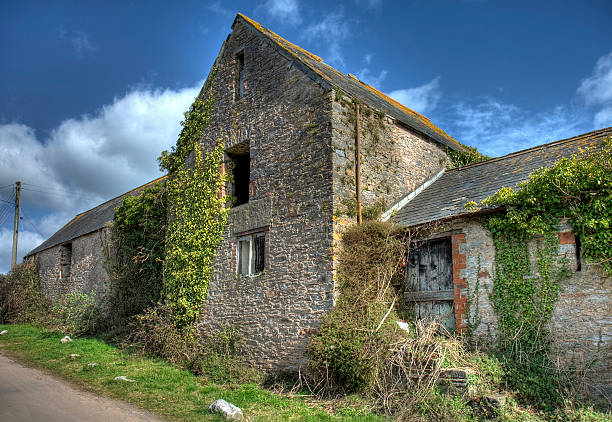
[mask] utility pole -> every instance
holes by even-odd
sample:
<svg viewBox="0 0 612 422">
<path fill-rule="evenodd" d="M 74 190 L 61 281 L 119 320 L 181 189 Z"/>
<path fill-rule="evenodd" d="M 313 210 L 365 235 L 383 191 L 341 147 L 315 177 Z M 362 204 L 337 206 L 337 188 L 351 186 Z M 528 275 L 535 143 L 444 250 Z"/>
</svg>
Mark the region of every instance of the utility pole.
<svg viewBox="0 0 612 422">
<path fill-rule="evenodd" d="M 14 269 L 16 265 L 17 257 L 18 233 L 19 218 L 20 202 L 20 198 L 21 182 L 17 180 L 16 185 L 16 190 L 15 209 L 14 226 L 13 241 L 12 258 L 12 262 L 11 269 Z"/>
</svg>

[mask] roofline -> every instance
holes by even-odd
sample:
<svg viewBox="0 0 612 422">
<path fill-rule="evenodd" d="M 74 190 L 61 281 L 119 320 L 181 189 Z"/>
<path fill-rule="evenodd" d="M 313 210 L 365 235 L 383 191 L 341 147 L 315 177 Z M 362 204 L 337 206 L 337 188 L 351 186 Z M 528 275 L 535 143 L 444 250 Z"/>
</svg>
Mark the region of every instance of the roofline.
<svg viewBox="0 0 612 422">
<path fill-rule="evenodd" d="M 401 226 L 409 228 L 422 226 L 428 224 L 435 222 L 442 223 L 446 223 L 456 219 L 465 218 L 469 218 L 493 213 L 498 212 L 507 211 L 506 205 L 493 208 L 483 208 L 472 211 L 464 212 L 463 213 L 450 215 L 442 218 L 434 219 L 429 220 L 409 225 L 404 225 L 400 223 L 396 223 Z"/>
<path fill-rule="evenodd" d="M 120 195 L 118 195 L 100 204 L 95 207 L 76 215 L 73 220 L 64 227 L 70 226 L 71 222 L 92 211 L 106 204 L 119 198 L 130 194 L 141 189 L 146 188 L 146 187 L 159 182 L 168 177 L 167 175 L 163 175 L 158 178 L 151 181 L 133 189 Z"/>
<path fill-rule="evenodd" d="M 74 217 L 66 224 L 59 229 L 52 235 L 49 238 L 57 233 L 62 230 L 68 227 L 83 216 L 99 208 L 108 203 L 139 190 L 147 187 L 153 184 L 155 184 L 167 178 L 167 174 L 160 177 L 142 185 L 120 195 L 114 197 L 88 210 L 78 214 Z M 93 230 L 74 237 L 68 240 L 72 240 L 77 238 L 94 232 L 100 230 L 99 228 Z M 68 242 L 60 242 L 49 246 L 36 252 L 38 253 L 51 248 L 58 245 Z M 33 255 L 32 251 L 36 250 L 40 245 L 30 251 L 24 256 L 24 260 L 27 256 L 28 257 Z"/>
<path fill-rule="evenodd" d="M 231 27 L 232 31 L 240 18 L 258 33 L 264 36 L 268 39 L 277 38 L 272 40 L 274 46 L 289 54 L 295 60 L 301 65 L 302 69 L 307 75 L 311 76 L 315 75 L 318 80 L 312 79 L 320 84 L 330 88 L 334 87 L 342 89 L 333 83 L 329 76 L 312 67 L 307 63 L 298 55 L 280 43 L 279 40 L 297 49 L 315 61 L 320 63 L 334 72 L 343 76 L 349 77 L 385 101 L 391 106 L 399 109 L 408 114 L 412 115 L 428 127 L 441 138 L 439 139 L 416 128 L 409 124 L 398 119 L 394 119 L 415 131 L 449 148 L 460 151 L 467 151 L 464 146 L 430 121 L 430 119 L 420 113 L 413 110 L 383 93 L 370 85 L 363 82 L 351 74 L 344 74 L 323 61 L 321 57 L 317 56 L 282 37 L 269 29 L 241 13 L 237 13 Z M 369 104 L 356 94 L 346 93 L 349 95 L 358 98 L 366 104 Z M 271 35 L 267 34 L 268 31 Z"/>
<path fill-rule="evenodd" d="M 522 150 L 516 151 L 500 157 L 491 158 L 487 160 L 458 167 L 448 170 L 449 172 L 456 171 L 461 171 L 461 170 L 487 164 L 493 162 L 499 161 L 532 152 L 541 148 L 572 142 L 580 138 L 594 138 L 608 132 L 612 138 L 612 126 L 604 128 L 578 135 L 571 137 L 542 144 Z"/>
</svg>

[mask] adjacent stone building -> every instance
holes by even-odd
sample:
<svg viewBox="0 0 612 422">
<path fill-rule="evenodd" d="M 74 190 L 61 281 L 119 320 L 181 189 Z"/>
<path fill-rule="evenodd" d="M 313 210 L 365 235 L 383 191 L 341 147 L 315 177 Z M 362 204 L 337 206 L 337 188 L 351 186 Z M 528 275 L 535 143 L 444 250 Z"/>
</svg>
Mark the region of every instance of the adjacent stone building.
<svg viewBox="0 0 612 422">
<path fill-rule="evenodd" d="M 470 323 L 476 341 L 491 342 L 496 335 L 497 319 L 489 299 L 495 272 L 495 250 L 491 233 L 479 221 L 481 215 L 501 210 L 483 208 L 476 211 L 468 211 L 463 205 L 470 201 L 480 202 L 504 186 L 513 187 L 526 179 L 537 168 L 550 166 L 562 157 L 568 157 L 578 152 L 598 147 L 603 139 L 612 137 L 612 127 L 554 142 L 485 161 L 449 170 L 429 183 L 427 187 L 416 195 L 410 195 L 394 207 L 384 216 L 408 227 L 433 226 L 433 234 L 428 235 L 424 247 L 433 242 L 447 242 L 451 290 L 443 300 L 450 305 L 448 314 L 438 314 L 458 331 L 464 331 Z M 612 279 L 599 264 L 591 264 L 580 259 L 580 245 L 567 222 L 561 222 L 559 229 L 559 241 L 558 254 L 568 260 L 571 276 L 563 282 L 550 325 L 554 352 L 561 368 L 583 369 L 591 392 L 612 397 Z M 534 254 L 537 238 L 529 246 L 535 268 Z M 437 271 L 433 277 L 442 277 Z"/>
<path fill-rule="evenodd" d="M 448 170 L 449 150 L 461 151 L 464 147 L 425 118 L 355 78 L 337 71 L 319 59 L 239 13 L 201 93 L 215 98 L 210 121 L 200 144 L 206 152 L 223 141 L 226 149 L 224 171 L 233 171 L 234 183 L 227 189 L 235 199 L 215 261 L 213 275 L 197 327 L 205 334 L 229 324 L 240 329 L 250 359 L 264 369 L 296 371 L 305 365 L 305 352 L 309 339 L 334 304 L 337 243 L 345 226 L 355 221 L 359 191 L 364 213 L 374 217 L 377 211 L 387 210 L 384 216 L 408 227 L 439 221 L 437 250 L 449 259 L 450 286 L 438 286 L 446 304 L 435 311 L 449 310 L 448 328 L 463 330 L 472 310 L 467 307 L 467 295 L 477 285 L 490 286 L 494 255 L 491 236 L 463 206 L 468 200 L 480 201 L 502 186 L 514 186 L 535 169 L 612 134 L 608 129 L 538 147 L 470 166 Z M 39 261 L 43 292 L 53 298 L 74 290 L 106 292 L 108 277 L 103 267 L 106 223 L 112 220 L 114 208 L 122 202 L 121 196 L 76 217 L 29 255 Z M 566 282 L 553 323 L 559 346 L 581 359 L 589 359 L 596 347 L 603 353 L 592 385 L 609 389 L 612 332 L 610 282 L 596 266 L 584 266 Z M 480 320 L 477 335 L 494 335 L 496 320 L 486 294 L 477 295 Z M 575 256 L 569 227 L 564 229 L 559 252 Z M 425 297 L 412 294 L 415 301 Z"/>
</svg>

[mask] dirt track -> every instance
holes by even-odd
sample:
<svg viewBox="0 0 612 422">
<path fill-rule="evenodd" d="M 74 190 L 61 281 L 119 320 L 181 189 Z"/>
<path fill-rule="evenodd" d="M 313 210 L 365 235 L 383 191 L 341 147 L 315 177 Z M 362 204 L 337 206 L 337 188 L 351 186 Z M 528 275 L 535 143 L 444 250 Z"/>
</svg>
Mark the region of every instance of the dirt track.
<svg viewBox="0 0 612 422">
<path fill-rule="evenodd" d="M 0 421 L 27 421 L 31 422 L 46 421 L 50 422 L 59 421 L 108 421 L 117 422 L 130 421 L 161 421 L 161 419 L 124 402 L 101 397 L 80 390 L 39 370 L 25 367 L 9 358 L 0 354 Z"/>
</svg>

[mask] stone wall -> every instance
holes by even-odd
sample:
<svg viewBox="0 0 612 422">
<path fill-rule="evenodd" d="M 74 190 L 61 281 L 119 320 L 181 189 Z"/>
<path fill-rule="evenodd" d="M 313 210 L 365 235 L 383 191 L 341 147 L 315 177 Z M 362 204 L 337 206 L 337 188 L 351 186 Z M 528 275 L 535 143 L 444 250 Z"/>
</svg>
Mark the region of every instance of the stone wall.
<svg viewBox="0 0 612 422">
<path fill-rule="evenodd" d="M 56 302 L 63 295 L 75 292 L 89 293 L 94 292 L 97 304 L 102 305 L 109 286 L 109 277 L 104 265 L 106 259 L 103 247 L 107 240 L 107 229 L 102 229 L 71 240 L 72 250 L 70 262 L 70 275 L 66 277 L 64 267 L 62 276 L 60 277 L 61 264 L 65 259 L 61 244 L 37 253 L 34 257 L 38 262 L 42 294 Z"/>
<path fill-rule="evenodd" d="M 559 298 L 555 306 L 550 326 L 553 342 L 553 356 L 562 369 L 576 368 L 584 370 L 586 384 L 592 393 L 612 396 L 612 278 L 604 273 L 600 265 L 582 262 L 579 272 L 576 257 L 576 242 L 570 226 L 562 222 L 559 235 L 559 255 L 567 258 L 571 276 L 562 283 Z M 453 259 L 455 286 L 455 297 L 465 297 L 468 312 L 464 313 L 462 300 L 456 302 L 457 329 L 473 329 L 472 341 L 486 346 L 494 344 L 497 333 L 497 319 L 488 296 L 493 286 L 495 249 L 490 232 L 475 219 L 460 219 L 441 226 L 437 231 L 453 239 Z M 534 258 L 537 240 L 529 242 L 530 255 Z M 532 263 L 535 267 L 535 257 Z"/>
<path fill-rule="evenodd" d="M 363 207 L 368 207 L 378 202 L 384 205 L 385 210 L 431 178 L 444 168 L 448 158 L 443 148 L 439 143 L 396 122 L 384 113 L 371 108 L 364 104 L 360 104 L 360 154 L 361 192 Z M 333 138 L 332 145 L 334 204 L 334 214 L 354 216 L 355 202 L 355 107 L 350 97 L 340 92 L 335 92 L 332 113 Z"/>
<path fill-rule="evenodd" d="M 305 364 L 305 351 L 309 338 L 333 304 L 333 283 L 331 271 L 332 207 L 331 164 L 331 90 L 317 84 L 289 57 L 280 54 L 268 40 L 238 21 L 220 53 L 212 89 L 215 100 L 210 121 L 203 138 L 204 150 L 209 149 L 220 139 L 224 140 L 226 149 L 231 150 L 238 144 L 248 141 L 250 149 L 250 202 L 233 208 L 215 262 L 207 299 L 203 306 L 199 327 L 204 334 L 210 334 L 228 324 L 240 329 L 248 356 L 263 369 L 296 370 Z M 262 273 L 250 276 L 237 276 L 237 242 L 239 237 L 254 231 L 266 233 L 266 270 Z M 244 55 L 243 96 L 236 99 L 237 54 L 242 51 Z"/>
</svg>

